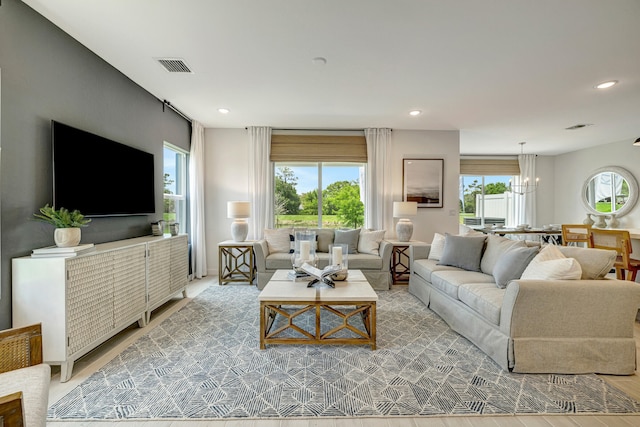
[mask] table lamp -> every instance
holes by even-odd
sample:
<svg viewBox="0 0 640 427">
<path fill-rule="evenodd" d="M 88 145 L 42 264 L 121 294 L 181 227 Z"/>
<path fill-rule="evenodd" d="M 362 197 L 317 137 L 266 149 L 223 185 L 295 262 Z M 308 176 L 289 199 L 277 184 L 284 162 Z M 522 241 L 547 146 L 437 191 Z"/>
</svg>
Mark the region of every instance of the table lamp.
<svg viewBox="0 0 640 427">
<path fill-rule="evenodd" d="M 248 233 L 248 224 L 246 220 L 250 215 L 250 203 L 245 201 L 229 201 L 227 204 L 227 217 L 234 219 L 234 220 L 231 226 L 231 233 L 233 241 L 238 242 L 242 242 L 246 240 Z"/>
<path fill-rule="evenodd" d="M 396 232 L 398 240 L 402 242 L 406 242 L 410 241 L 413 231 L 413 223 L 406 217 L 417 216 L 417 202 L 394 202 L 393 207 L 393 217 L 400 218 L 396 226 Z"/>
</svg>

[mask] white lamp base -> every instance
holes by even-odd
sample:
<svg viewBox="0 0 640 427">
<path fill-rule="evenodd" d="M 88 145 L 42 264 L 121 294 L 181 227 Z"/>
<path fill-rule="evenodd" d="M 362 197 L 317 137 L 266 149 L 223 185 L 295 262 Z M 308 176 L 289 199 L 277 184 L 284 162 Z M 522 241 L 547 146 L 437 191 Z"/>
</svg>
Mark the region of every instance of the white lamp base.
<svg viewBox="0 0 640 427">
<path fill-rule="evenodd" d="M 235 219 L 231 226 L 231 234 L 233 241 L 238 242 L 243 242 L 246 240 L 248 233 L 248 224 L 245 220 Z"/>
<path fill-rule="evenodd" d="M 399 220 L 396 226 L 396 231 L 398 240 L 402 242 L 406 242 L 410 241 L 413 231 L 413 226 L 412 222 L 408 219 L 399 219 Z"/>
</svg>

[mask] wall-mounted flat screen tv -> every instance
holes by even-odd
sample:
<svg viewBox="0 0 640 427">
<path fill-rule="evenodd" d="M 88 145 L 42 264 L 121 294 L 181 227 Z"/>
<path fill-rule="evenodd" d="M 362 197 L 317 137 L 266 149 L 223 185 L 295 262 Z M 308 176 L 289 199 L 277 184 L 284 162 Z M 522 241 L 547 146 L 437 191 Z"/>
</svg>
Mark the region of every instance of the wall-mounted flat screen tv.
<svg viewBox="0 0 640 427">
<path fill-rule="evenodd" d="M 62 207 L 72 210 L 76 209 L 86 216 L 105 216 L 155 214 L 154 158 L 152 154 L 52 120 L 53 168 L 53 184 L 54 206 L 58 209 Z"/>
</svg>

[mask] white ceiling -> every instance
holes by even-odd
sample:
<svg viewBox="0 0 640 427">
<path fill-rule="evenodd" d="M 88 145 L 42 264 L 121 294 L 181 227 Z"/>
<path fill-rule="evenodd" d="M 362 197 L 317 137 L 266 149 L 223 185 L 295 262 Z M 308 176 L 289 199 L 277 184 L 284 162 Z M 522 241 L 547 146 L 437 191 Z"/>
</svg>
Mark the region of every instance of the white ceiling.
<svg viewBox="0 0 640 427">
<path fill-rule="evenodd" d="M 640 0 L 167 0 L 23 0 L 26 3 L 155 96 L 164 99 L 206 127 L 228 128 L 254 126 L 333 129 L 375 127 L 422 130 L 460 130 L 462 154 L 514 154 L 520 151 L 519 141 L 527 141 L 524 152 L 552 155 L 606 143 L 636 139 L 640 133 Z M 168 73 L 154 59 L 162 57 L 182 58 L 193 71 L 192 75 Z M 607 90 L 596 90 L 593 85 L 614 78 L 621 83 Z M 571 131 L 564 128 L 580 123 L 594 125 Z M 314 65 L 312 58 L 325 57 L 327 65 Z M 412 118 L 407 113 L 414 108 L 424 112 Z M 226 116 L 216 111 L 221 106 L 232 110 Z"/>
</svg>

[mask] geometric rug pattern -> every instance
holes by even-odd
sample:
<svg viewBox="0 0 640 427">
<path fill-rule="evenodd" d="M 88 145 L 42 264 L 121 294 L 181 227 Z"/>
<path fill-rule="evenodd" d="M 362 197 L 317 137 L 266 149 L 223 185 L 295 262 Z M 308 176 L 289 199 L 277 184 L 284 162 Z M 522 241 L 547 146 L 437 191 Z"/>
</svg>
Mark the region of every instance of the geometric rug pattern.
<svg viewBox="0 0 640 427">
<path fill-rule="evenodd" d="M 640 404 L 594 375 L 536 375 L 505 372 L 469 341 L 451 330 L 446 323 L 403 288 L 378 292 L 377 319 L 377 350 L 372 351 L 369 346 L 270 345 L 264 350 L 259 349 L 259 316 L 258 289 L 248 286 L 215 286 L 205 290 L 184 307 L 142 337 L 49 408 L 49 419 L 206 419 L 364 416 L 427 416 L 453 414 L 627 413 L 640 411 Z"/>
</svg>

